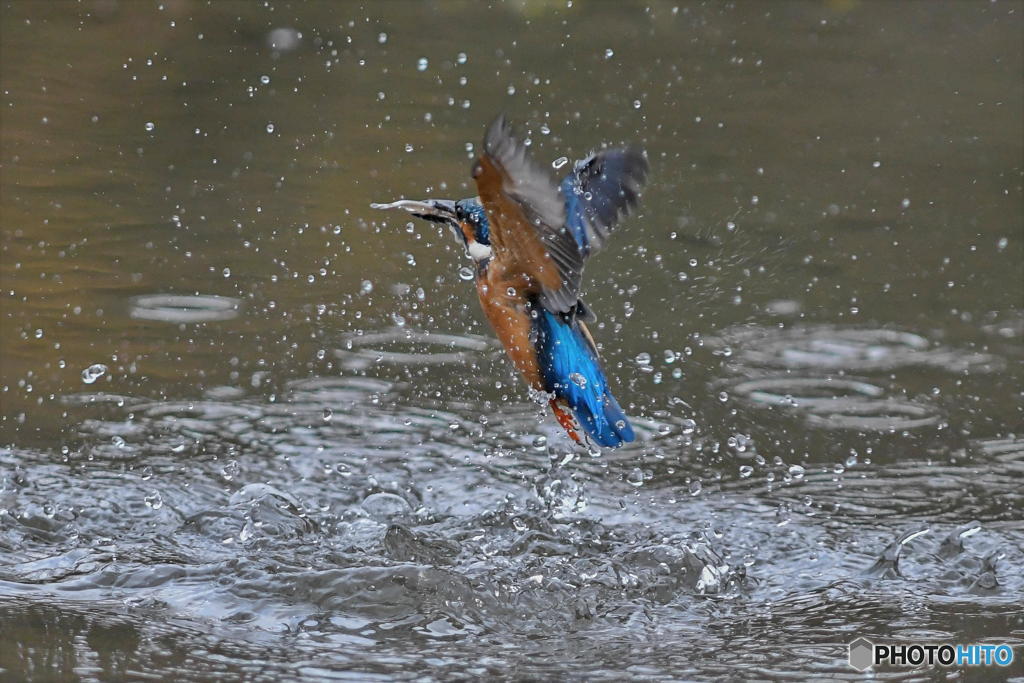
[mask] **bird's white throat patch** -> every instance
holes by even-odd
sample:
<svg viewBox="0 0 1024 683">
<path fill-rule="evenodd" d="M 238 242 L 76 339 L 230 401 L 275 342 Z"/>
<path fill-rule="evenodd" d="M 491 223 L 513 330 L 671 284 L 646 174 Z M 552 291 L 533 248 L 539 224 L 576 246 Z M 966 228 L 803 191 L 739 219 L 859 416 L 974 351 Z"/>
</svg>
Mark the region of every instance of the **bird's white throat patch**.
<svg viewBox="0 0 1024 683">
<path fill-rule="evenodd" d="M 471 258 L 476 262 L 480 262 L 491 258 L 492 254 L 492 250 L 489 245 L 485 245 L 475 241 L 471 241 L 467 246 L 467 251 Z"/>
</svg>

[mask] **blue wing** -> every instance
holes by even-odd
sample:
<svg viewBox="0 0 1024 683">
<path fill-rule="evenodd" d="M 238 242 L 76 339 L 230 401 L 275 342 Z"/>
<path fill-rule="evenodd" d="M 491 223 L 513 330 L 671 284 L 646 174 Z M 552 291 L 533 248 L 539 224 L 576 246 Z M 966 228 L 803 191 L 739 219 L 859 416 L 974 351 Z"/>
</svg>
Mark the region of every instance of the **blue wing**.
<svg viewBox="0 0 1024 683">
<path fill-rule="evenodd" d="M 547 389 L 567 402 L 584 430 L 601 446 L 616 447 L 635 438 L 628 419 L 611 393 L 606 379 L 592 347 L 576 321 L 565 323 L 562 317 L 539 307 L 534 324 L 537 337 L 538 359 Z"/>
<path fill-rule="evenodd" d="M 634 147 L 603 150 L 575 163 L 572 171 L 562 180 L 560 187 L 565 206 L 565 221 L 584 259 L 604 246 L 611 230 L 623 216 L 638 204 L 638 193 L 645 182 L 649 167 L 642 152 Z M 489 221 L 478 198 L 466 198 L 455 203 L 471 213 L 478 230 L 477 240 L 489 245 Z"/>
<path fill-rule="evenodd" d="M 603 150 L 575 163 L 573 170 L 563 180 L 560 186 L 565 201 L 566 224 L 574 236 L 582 256 L 586 258 L 603 246 L 615 224 L 638 203 L 638 192 L 645 182 L 649 166 L 642 152 L 634 147 Z"/>
</svg>

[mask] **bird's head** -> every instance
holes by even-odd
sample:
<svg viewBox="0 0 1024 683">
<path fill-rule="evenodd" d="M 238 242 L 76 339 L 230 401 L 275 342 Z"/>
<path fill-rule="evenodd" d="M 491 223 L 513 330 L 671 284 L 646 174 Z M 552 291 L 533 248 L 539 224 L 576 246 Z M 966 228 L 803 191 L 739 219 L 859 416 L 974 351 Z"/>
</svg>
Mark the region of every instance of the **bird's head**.
<svg viewBox="0 0 1024 683">
<path fill-rule="evenodd" d="M 370 208 L 381 209 L 402 209 L 419 218 L 429 221 L 448 225 L 456 238 L 464 247 L 471 258 L 478 263 L 490 258 L 492 254 L 490 242 L 489 226 L 486 212 L 478 199 L 469 198 L 455 201 L 434 199 L 420 200 L 403 200 L 382 204 L 373 203 Z"/>
</svg>

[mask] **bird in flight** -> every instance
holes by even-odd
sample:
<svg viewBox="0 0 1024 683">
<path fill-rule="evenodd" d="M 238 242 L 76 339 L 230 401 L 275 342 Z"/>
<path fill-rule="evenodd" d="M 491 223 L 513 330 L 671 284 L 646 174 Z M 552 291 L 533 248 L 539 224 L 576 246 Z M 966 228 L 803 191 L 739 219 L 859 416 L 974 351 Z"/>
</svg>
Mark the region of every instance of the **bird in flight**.
<svg viewBox="0 0 1024 683">
<path fill-rule="evenodd" d="M 582 271 L 587 259 L 604 246 L 612 229 L 638 202 L 640 190 L 646 180 L 648 165 L 642 150 L 632 147 L 603 149 L 575 163 L 566 177 L 556 183 L 544 167 L 532 160 L 525 145 L 502 115 L 487 128 L 482 153 L 471 168 L 479 196 L 454 201 L 445 199 L 403 200 L 370 206 L 379 209 L 401 209 L 427 221 L 448 225 L 475 265 L 475 280 L 481 307 L 512 362 L 532 390 L 545 393 L 556 419 L 575 442 L 612 448 L 634 440 L 634 432 L 624 412 L 612 394 L 594 339 L 587 326 L 597 319 L 580 297 Z"/>
</svg>

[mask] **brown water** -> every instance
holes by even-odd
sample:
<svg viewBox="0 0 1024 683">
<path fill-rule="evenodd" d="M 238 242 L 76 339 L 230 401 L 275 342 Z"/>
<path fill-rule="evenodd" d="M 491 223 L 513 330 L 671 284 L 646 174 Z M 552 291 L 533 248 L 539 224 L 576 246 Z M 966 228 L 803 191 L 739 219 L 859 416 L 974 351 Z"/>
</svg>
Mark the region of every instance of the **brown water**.
<svg viewBox="0 0 1024 683">
<path fill-rule="evenodd" d="M 858 635 L 907 641 L 1006 642 L 1018 648 L 1015 669 L 954 671 L 954 676 L 995 680 L 1024 675 L 1024 198 L 1022 3 L 844 1 L 721 5 L 576 2 L 303 4 L 108 2 L 5 2 L 0 12 L 2 292 L 0 466 L 0 677 L 9 680 L 435 678 L 719 679 L 858 677 L 846 663 L 846 644 Z M 635 421 L 638 442 L 598 457 L 576 452 L 525 392 L 482 321 L 460 251 L 441 231 L 368 209 L 370 201 L 470 194 L 469 160 L 486 124 L 500 110 L 528 129 L 538 159 L 577 158 L 601 142 L 644 144 L 653 170 L 641 209 L 588 268 L 587 299 L 603 321 L 595 330 L 619 399 Z M 939 671 L 891 671 L 887 676 L 939 677 Z"/>
</svg>

